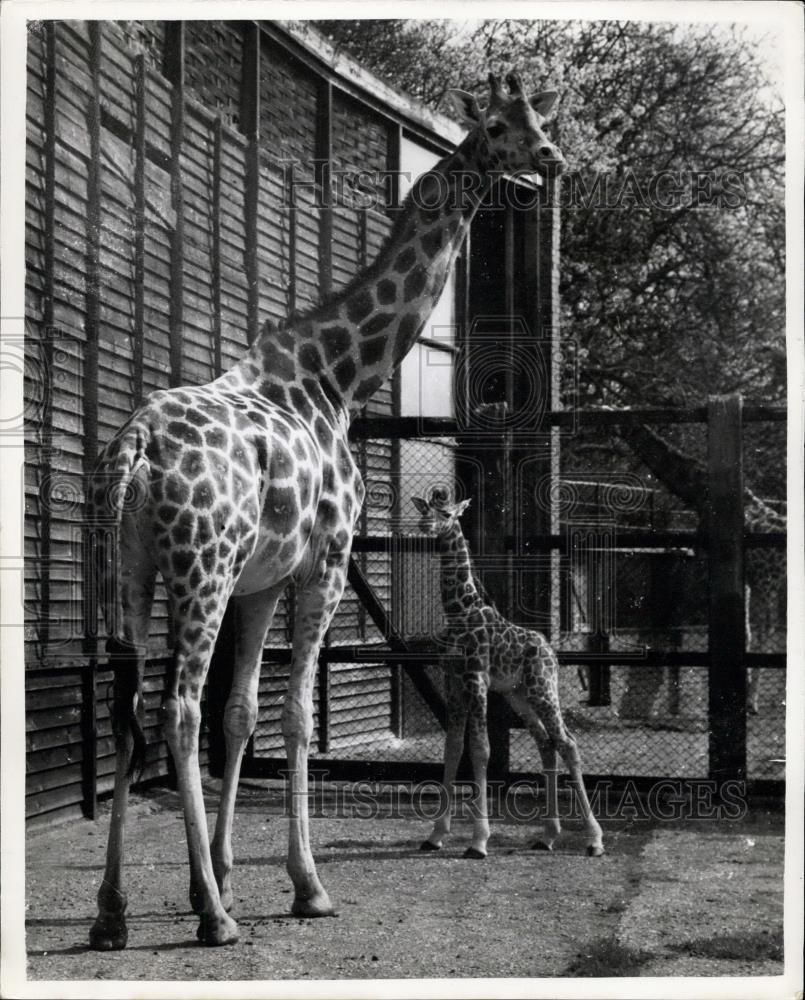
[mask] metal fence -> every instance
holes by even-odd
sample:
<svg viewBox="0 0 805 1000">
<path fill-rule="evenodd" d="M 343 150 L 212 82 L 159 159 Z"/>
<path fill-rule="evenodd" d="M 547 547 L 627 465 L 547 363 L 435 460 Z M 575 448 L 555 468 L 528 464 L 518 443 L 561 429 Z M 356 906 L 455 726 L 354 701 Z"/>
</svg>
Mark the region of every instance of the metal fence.
<svg viewBox="0 0 805 1000">
<path fill-rule="evenodd" d="M 784 408 L 743 406 L 733 397 L 691 410 L 553 412 L 547 419 L 556 426 L 583 426 L 605 435 L 638 425 L 686 426 L 698 435 L 708 497 L 698 512 L 651 483 L 650 475 L 596 475 L 563 469 L 549 500 L 557 530 L 548 533 L 483 536 L 496 511 L 480 502 L 476 524 L 469 526 L 477 576 L 511 619 L 543 630 L 559 653 L 562 710 L 578 741 L 588 777 L 647 782 L 661 778 L 748 779 L 755 788 L 779 793 L 784 775 L 785 611 L 781 600 L 761 630 L 747 626 L 744 580 L 753 559 L 771 554 L 777 565 L 778 591 L 785 594 L 785 535 L 779 523 L 763 531 L 747 520 L 743 474 L 744 429 L 763 426 L 770 435 L 784 428 Z M 417 535 L 406 482 L 401 483 L 392 533 L 356 537 L 349 581 L 373 630 L 374 642 L 329 645 L 322 650 L 316 696 L 317 744 L 311 749 L 311 768 L 332 779 L 420 780 L 440 777 L 445 718 L 438 638 L 441 621 L 438 554 L 430 540 Z M 490 697 L 491 777 L 507 782 L 536 775 L 541 765 L 533 741 L 500 697 Z M 460 474 L 462 452 L 473 433 L 454 419 L 376 418 L 355 423 L 354 436 L 406 440 L 439 439 L 456 445 L 455 496 L 470 491 Z M 276 727 L 271 753 L 252 743 L 244 761 L 244 776 L 276 776 L 286 766 L 278 724 L 287 651 L 267 649 L 265 671 L 276 679 L 272 712 Z M 382 595 L 369 582 L 364 564 L 375 557 L 386 560 L 390 585 Z M 450 471 L 430 469 L 424 460 L 418 475 L 444 483 Z M 213 770 L 222 763 L 213 727 L 210 744 Z M 505 460 L 505 448 L 488 452 L 492 464 Z M 222 705 L 226 683 L 215 697 Z M 533 602 L 535 585 L 543 589 Z"/>
</svg>

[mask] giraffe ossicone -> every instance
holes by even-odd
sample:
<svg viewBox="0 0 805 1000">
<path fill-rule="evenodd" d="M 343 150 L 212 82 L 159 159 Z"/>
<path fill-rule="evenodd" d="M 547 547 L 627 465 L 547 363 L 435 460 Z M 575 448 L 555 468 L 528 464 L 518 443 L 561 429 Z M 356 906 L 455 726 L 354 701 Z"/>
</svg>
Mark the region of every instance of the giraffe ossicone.
<svg viewBox="0 0 805 1000">
<path fill-rule="evenodd" d="M 113 723 L 116 745 L 115 786 L 104 879 L 98 894 L 99 915 L 89 935 L 92 947 L 105 950 L 125 947 L 127 934 L 122 876 L 126 813 L 131 777 L 143 749 L 138 714 L 156 575 L 163 579 L 173 621 L 174 646 L 162 709 L 163 728 L 175 765 L 188 842 L 191 904 L 200 917 L 198 936 L 208 946 L 236 942 L 239 930 L 232 916 L 232 827 L 242 754 L 256 723 L 259 671 L 263 645 L 281 592 L 293 580 L 296 596 L 290 677 L 281 715 L 288 763 L 291 808 L 287 867 L 294 887 L 293 914 L 312 917 L 332 914 L 332 904 L 318 877 L 310 847 L 308 813 L 308 748 L 313 729 L 312 689 L 320 645 L 343 593 L 352 538 L 365 490 L 348 444 L 348 423 L 413 346 L 440 295 L 484 193 L 505 172 L 530 171 L 548 175 L 562 170 L 563 157 L 542 131 L 542 116 L 557 99 L 553 91 L 526 97 L 521 86 L 507 94 L 498 86 L 483 111 L 473 96 L 456 91 L 452 97 L 470 130 L 462 144 L 413 185 L 375 262 L 339 292 L 306 313 L 295 313 L 279 327 L 268 326 L 234 367 L 210 384 L 153 392 L 103 450 L 88 498 L 88 520 L 108 526 L 98 532 L 95 563 L 115 674 Z M 230 602 L 236 623 L 232 686 L 223 721 L 227 757 L 213 841 L 208 838 L 198 757 L 201 693 L 224 612 Z M 437 206 L 426 198 L 436 176 L 446 195 Z M 480 180 L 468 188 L 468 173 Z"/>
<path fill-rule="evenodd" d="M 471 500 L 450 504 L 443 493 L 434 491 L 429 500 L 415 496 L 411 500 L 420 514 L 419 530 L 436 537 L 440 556 L 440 587 L 445 625 L 439 636 L 445 648 L 442 659 L 447 707 L 443 784 L 449 800 L 420 849 L 429 852 L 440 850 L 451 829 L 454 789 L 467 726 L 470 758 L 473 769 L 473 809 L 474 825 L 471 845 L 464 853 L 464 858 L 485 859 L 490 832 L 487 797 L 487 768 L 490 752 L 487 724 L 487 691 L 499 691 L 523 721 L 539 748 L 546 780 L 547 807 L 543 835 L 532 847 L 550 851 L 559 834 L 557 753 L 566 763 L 583 817 L 589 857 L 604 854 L 601 828 L 593 814 L 584 784 L 578 747 L 563 719 L 559 700 L 557 656 L 544 636 L 537 631 L 510 623 L 488 599 L 475 574 L 460 519 Z"/>
</svg>

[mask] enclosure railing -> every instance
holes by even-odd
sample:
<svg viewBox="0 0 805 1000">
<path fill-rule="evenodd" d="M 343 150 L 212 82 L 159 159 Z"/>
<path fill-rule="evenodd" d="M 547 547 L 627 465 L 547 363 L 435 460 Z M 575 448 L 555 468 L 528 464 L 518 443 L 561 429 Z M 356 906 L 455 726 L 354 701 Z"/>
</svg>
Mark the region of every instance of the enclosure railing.
<svg viewBox="0 0 805 1000">
<path fill-rule="evenodd" d="M 743 406 L 739 396 L 712 397 L 707 405 L 683 409 L 585 410 L 549 412 L 545 420 L 552 426 L 612 426 L 630 424 L 706 423 L 708 440 L 709 517 L 694 531 L 619 530 L 617 546 L 690 547 L 707 550 L 709 567 L 708 650 L 693 652 L 646 650 L 641 654 L 640 666 L 699 666 L 707 669 L 709 780 L 747 779 L 747 668 L 785 669 L 785 653 L 749 653 L 746 649 L 743 558 L 748 547 L 785 549 L 785 532 L 751 533 L 744 528 L 743 453 L 743 423 L 787 420 L 783 406 Z M 348 579 L 386 640 L 386 648 L 358 643 L 321 649 L 321 665 L 336 663 L 385 663 L 405 671 L 441 726 L 446 714 L 440 694 L 422 668 L 438 659 L 434 649 L 415 647 L 396 631 L 389 614 L 375 595 L 353 558 Z M 474 440 L 474 430 L 451 418 L 375 417 L 356 419 L 351 432 L 353 438 L 385 438 L 450 437 L 460 442 Z M 440 776 L 440 765 L 431 762 L 338 760 L 332 756 L 314 759 L 310 763 L 333 778 L 432 779 Z M 501 699 L 490 699 L 490 776 L 508 783 L 526 776 L 512 770 L 509 755 L 509 729 L 521 725 Z M 560 664 L 587 664 L 604 674 L 612 666 L 634 662 L 627 653 L 594 646 L 586 651 L 557 650 Z M 354 538 L 353 553 L 398 551 L 409 545 L 424 553 L 432 542 L 424 537 L 376 535 Z M 568 540 L 559 533 L 503 538 L 504 551 L 525 557 L 561 548 Z M 277 776 L 285 766 L 284 757 L 246 757 L 243 772 L 253 776 Z M 783 783 L 771 780 L 751 782 L 754 790 L 780 795 Z M 267 662 L 289 662 L 290 651 L 266 650 Z M 668 776 L 634 776 L 622 779 L 645 785 Z M 214 771 L 223 763 L 211 743 L 211 760 Z M 613 776 L 589 774 L 590 782 Z"/>
</svg>

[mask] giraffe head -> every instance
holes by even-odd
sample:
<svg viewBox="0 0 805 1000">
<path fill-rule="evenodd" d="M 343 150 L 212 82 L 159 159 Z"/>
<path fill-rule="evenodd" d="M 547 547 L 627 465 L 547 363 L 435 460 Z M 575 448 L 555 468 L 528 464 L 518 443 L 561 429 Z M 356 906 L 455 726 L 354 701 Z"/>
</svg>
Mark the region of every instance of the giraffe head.
<svg viewBox="0 0 805 1000">
<path fill-rule="evenodd" d="M 470 499 L 463 500 L 456 504 L 448 504 L 445 491 L 435 489 L 429 501 L 417 496 L 412 496 L 412 501 L 419 512 L 421 516 L 418 527 L 423 534 L 441 537 L 447 537 L 456 529 L 460 530 L 458 520 L 470 504 Z"/>
<path fill-rule="evenodd" d="M 473 95 L 460 90 L 449 90 L 449 95 L 464 123 L 471 131 L 475 130 L 487 148 L 490 164 L 509 173 L 520 172 L 538 173 L 543 176 L 555 176 L 563 170 L 566 164 L 561 152 L 546 136 L 542 128 L 543 119 L 549 114 L 558 96 L 557 91 L 541 91 L 528 96 L 518 75 L 514 73 L 507 74 L 508 94 L 497 77 L 489 73 L 491 96 L 488 105 L 482 110 Z"/>
</svg>

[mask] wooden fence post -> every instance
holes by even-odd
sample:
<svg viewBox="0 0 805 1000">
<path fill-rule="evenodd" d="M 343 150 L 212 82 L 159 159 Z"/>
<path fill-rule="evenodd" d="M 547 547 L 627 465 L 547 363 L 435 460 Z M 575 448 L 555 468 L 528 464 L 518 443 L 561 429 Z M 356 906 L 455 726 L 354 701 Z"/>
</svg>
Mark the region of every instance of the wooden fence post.
<svg viewBox="0 0 805 1000">
<path fill-rule="evenodd" d="M 247 288 L 247 339 L 250 344 L 257 338 L 259 330 L 259 273 L 257 253 L 258 235 L 258 220 L 260 197 L 260 136 L 261 114 L 260 106 L 261 36 L 259 26 L 255 23 L 247 23 L 244 27 L 242 61 L 240 120 L 241 130 L 248 140 L 244 198 L 245 261 Z"/>
<path fill-rule="evenodd" d="M 185 52 L 186 46 L 185 23 L 181 21 L 168 21 L 166 25 L 163 72 L 172 85 L 170 175 L 171 204 L 175 214 L 175 225 L 171 235 L 170 268 L 170 386 L 181 386 L 184 382 L 184 259 L 185 249 L 184 226 L 184 196 L 182 158 L 185 124 Z"/>
<path fill-rule="evenodd" d="M 743 545 L 744 524 L 742 450 L 742 400 L 738 394 L 721 397 L 711 397 L 708 404 L 708 460 L 709 612 L 709 777 L 717 782 L 746 778 L 746 695 Z"/>
</svg>

